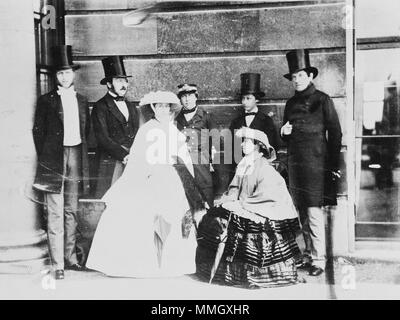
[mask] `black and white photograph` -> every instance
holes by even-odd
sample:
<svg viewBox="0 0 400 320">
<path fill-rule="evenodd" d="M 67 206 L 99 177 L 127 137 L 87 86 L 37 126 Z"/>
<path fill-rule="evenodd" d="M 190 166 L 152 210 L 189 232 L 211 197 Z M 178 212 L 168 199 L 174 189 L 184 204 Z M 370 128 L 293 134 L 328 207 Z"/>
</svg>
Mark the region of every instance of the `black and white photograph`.
<svg viewBox="0 0 400 320">
<path fill-rule="evenodd" d="M 400 294 L 400 2 L 396 0 L 272 0 L 266 1 L 70 0 L 0 0 L 1 135 L 0 198 L 0 300 L 154 300 L 146 315 L 175 317 L 233 315 L 253 316 L 250 301 L 283 300 L 399 300 Z M 220 304 L 220 300 L 235 300 L 235 304 Z M 189 307 L 179 301 L 193 301 Z"/>
</svg>

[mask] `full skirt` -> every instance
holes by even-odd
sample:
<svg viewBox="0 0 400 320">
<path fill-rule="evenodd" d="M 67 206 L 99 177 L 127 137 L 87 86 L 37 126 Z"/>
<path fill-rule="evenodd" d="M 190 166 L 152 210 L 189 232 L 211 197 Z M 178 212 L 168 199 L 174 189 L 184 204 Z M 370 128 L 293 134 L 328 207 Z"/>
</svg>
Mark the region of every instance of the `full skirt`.
<svg viewBox="0 0 400 320">
<path fill-rule="evenodd" d="M 211 209 L 203 219 L 199 226 L 198 233 L 198 246 L 196 254 L 196 273 L 202 280 L 209 281 L 217 252 L 223 250 L 222 255 L 212 282 L 226 285 L 241 286 L 252 288 L 269 287 L 288 285 L 297 283 L 298 278 L 295 263 L 295 258 L 300 252 L 295 239 L 296 233 L 300 228 L 298 219 L 272 220 L 267 218 L 265 223 L 256 223 L 248 219 L 240 217 L 232 213 L 229 219 L 230 212 L 220 207 Z M 226 238 L 223 237 L 226 232 Z"/>
<path fill-rule="evenodd" d="M 195 272 L 195 261 L 196 241 L 194 229 L 184 235 L 182 222 L 189 211 L 189 207 L 181 181 L 176 171 L 172 166 L 164 165 L 153 169 L 152 175 L 143 179 L 124 179 L 124 176 L 114 184 L 105 197 L 106 209 L 103 213 L 96 230 L 86 266 L 111 276 L 130 277 L 163 277 L 178 276 Z"/>
</svg>

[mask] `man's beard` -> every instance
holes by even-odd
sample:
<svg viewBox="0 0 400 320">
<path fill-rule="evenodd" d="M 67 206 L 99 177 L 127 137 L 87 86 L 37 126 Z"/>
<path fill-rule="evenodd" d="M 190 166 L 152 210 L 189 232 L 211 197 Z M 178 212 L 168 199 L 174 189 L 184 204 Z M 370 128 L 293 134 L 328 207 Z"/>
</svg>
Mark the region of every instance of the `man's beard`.
<svg viewBox="0 0 400 320">
<path fill-rule="evenodd" d="M 116 95 L 121 96 L 119 97 L 124 97 L 126 95 L 127 91 L 127 87 L 124 87 L 120 88 L 119 92 L 120 91 L 123 89 L 125 90 L 123 91 L 122 95 L 116 91 L 114 86 L 112 84 L 111 87 L 109 90 Z"/>
</svg>

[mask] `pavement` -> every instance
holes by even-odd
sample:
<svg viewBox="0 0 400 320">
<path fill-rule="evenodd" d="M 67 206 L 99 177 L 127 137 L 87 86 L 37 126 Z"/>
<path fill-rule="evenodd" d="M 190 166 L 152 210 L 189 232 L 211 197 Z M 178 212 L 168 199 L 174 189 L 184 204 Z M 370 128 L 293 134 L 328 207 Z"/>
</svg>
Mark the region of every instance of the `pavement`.
<svg viewBox="0 0 400 320">
<path fill-rule="evenodd" d="M 325 273 L 318 277 L 309 276 L 307 272 L 302 270 L 298 271 L 300 283 L 286 287 L 259 289 L 248 289 L 210 284 L 200 281 L 193 275 L 183 276 L 175 278 L 143 279 L 110 277 L 95 271 L 87 271 L 81 272 L 66 270 L 64 280 L 55 281 L 48 269 L 42 267 L 34 269 L 27 273 L 25 268 L 0 269 L 0 300 L 21 299 L 42 299 L 49 300 L 72 299 L 85 300 L 89 299 L 156 300 L 310 300 L 325 300 L 329 299 L 350 300 L 367 300 L 371 299 L 382 300 L 400 300 L 400 242 L 376 241 L 357 241 L 355 251 L 350 254 L 334 257 L 334 285 L 328 286 Z"/>
<path fill-rule="evenodd" d="M 347 256 L 360 261 L 377 261 L 399 263 L 400 265 L 400 241 L 356 241 L 355 246 L 355 251 Z"/>
<path fill-rule="evenodd" d="M 44 270 L 40 272 L 31 274 L 0 274 L 0 299 L 4 300 L 15 299 L 44 299 L 49 300 L 72 299 L 85 300 L 89 299 L 156 300 L 212 300 L 216 299 L 227 300 L 322 300 L 330 299 L 349 300 L 362 300 L 368 299 L 387 300 L 400 299 L 400 264 L 395 261 L 376 261 L 372 259 L 365 260 L 358 257 L 335 257 L 335 286 L 326 285 L 325 274 L 318 277 L 309 276 L 306 271 L 299 271 L 299 277 L 303 283 L 284 287 L 260 289 L 247 289 L 209 284 L 198 280 L 193 275 L 174 278 L 152 279 L 116 278 L 106 276 L 98 272 L 92 271 L 79 272 L 75 271 L 66 271 L 64 280 L 55 281 L 51 274 Z"/>
</svg>

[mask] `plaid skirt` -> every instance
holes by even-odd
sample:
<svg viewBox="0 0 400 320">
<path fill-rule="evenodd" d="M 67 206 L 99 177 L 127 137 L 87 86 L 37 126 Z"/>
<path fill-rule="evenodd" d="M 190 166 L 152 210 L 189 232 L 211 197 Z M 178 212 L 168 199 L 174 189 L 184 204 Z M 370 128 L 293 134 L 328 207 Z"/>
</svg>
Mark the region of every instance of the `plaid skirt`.
<svg viewBox="0 0 400 320">
<path fill-rule="evenodd" d="M 197 239 L 198 245 L 196 253 L 196 272 L 199 278 L 206 281 L 210 280 L 211 271 L 218 250 L 221 255 L 221 242 L 225 241 L 221 258 L 215 275 L 212 282 L 228 285 L 243 286 L 252 288 L 288 285 L 297 283 L 297 272 L 295 264 L 295 257 L 301 254 L 295 239 L 296 233 L 300 228 L 298 219 L 274 220 L 266 219 L 265 223 L 256 223 L 248 219 L 232 214 L 229 220 L 230 212 L 220 207 L 210 209 L 199 224 Z M 224 234 L 225 230 L 226 239 L 221 239 Z"/>
</svg>

